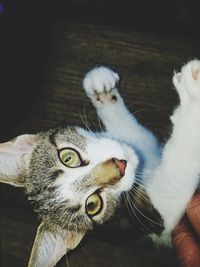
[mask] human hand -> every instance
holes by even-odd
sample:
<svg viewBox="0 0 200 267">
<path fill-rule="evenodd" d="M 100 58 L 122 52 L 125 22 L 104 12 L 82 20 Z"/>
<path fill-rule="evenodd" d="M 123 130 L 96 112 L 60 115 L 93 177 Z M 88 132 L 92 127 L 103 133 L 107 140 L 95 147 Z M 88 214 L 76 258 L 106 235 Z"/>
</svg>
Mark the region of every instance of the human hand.
<svg viewBox="0 0 200 267">
<path fill-rule="evenodd" d="M 176 226 L 172 234 L 172 241 L 177 253 L 177 254 L 180 264 L 181 267 L 200 267 L 200 193 L 199 193 L 194 196 L 193 197 L 190 203 L 187 208 L 185 216 L 181 219 L 180 223 Z"/>
</svg>

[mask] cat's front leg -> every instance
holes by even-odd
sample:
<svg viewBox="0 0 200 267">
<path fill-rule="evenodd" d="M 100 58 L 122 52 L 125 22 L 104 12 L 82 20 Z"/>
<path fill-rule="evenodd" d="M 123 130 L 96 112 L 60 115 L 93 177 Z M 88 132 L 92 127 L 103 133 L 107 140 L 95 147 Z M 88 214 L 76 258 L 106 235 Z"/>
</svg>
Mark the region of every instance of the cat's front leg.
<svg viewBox="0 0 200 267">
<path fill-rule="evenodd" d="M 110 69 L 105 67 L 96 67 L 87 73 L 83 81 L 83 86 L 88 97 L 89 97 L 95 108 L 99 117 L 103 123 L 107 131 L 115 135 L 116 134 L 118 138 L 123 137 L 123 132 L 128 124 L 128 120 L 134 120 L 134 119 L 130 114 L 126 108 L 124 104 L 123 100 L 118 91 L 117 86 L 119 79 L 119 75 Z M 136 127 L 138 127 L 137 122 L 135 121 Z"/>
<path fill-rule="evenodd" d="M 173 131 L 171 136 L 164 148 L 161 163 L 153 177 L 148 184 L 148 190 L 152 203 L 162 216 L 164 220 L 166 229 L 168 232 L 172 230 L 177 223 L 184 212 L 187 204 L 190 200 L 196 189 L 200 181 L 200 100 L 200 61 L 194 60 L 183 66 L 181 73 L 175 74 L 173 81 L 180 98 L 180 104 L 172 116 L 173 126 Z"/>
<path fill-rule="evenodd" d="M 107 132 L 113 137 L 133 145 L 144 154 L 148 162 L 152 161 L 153 162 L 157 161 L 158 157 L 159 146 L 156 139 L 151 132 L 141 125 L 137 120 L 128 110 L 125 105 L 123 100 L 118 91 L 117 86 L 119 79 L 119 75 L 110 69 L 105 67 L 97 67 L 88 72 L 85 77 L 83 82 L 83 86 L 87 95 L 91 100 L 100 118 L 105 126 Z"/>
</svg>

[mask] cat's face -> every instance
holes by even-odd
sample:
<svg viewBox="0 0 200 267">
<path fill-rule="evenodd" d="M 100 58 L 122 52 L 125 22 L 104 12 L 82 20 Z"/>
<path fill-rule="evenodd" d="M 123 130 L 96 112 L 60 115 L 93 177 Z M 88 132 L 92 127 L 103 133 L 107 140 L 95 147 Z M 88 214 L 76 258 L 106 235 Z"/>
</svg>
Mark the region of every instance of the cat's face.
<svg viewBox="0 0 200 267">
<path fill-rule="evenodd" d="M 112 216 L 119 201 L 121 192 L 130 189 L 134 181 L 134 175 L 138 162 L 138 158 L 132 149 L 126 145 L 100 135 L 92 134 L 82 129 L 73 127 L 67 127 L 69 128 L 49 131 L 38 135 L 37 140 L 30 158 L 29 164 L 26 173 L 26 179 L 25 187 L 29 198 L 42 219 L 51 223 L 56 224 L 63 229 L 81 231 L 86 231 L 93 228 L 93 224 L 101 224 L 107 220 Z"/>
<path fill-rule="evenodd" d="M 128 146 L 98 134 L 93 134 L 79 128 L 73 127 L 68 127 L 64 129 L 51 130 L 34 135 L 22 135 L 11 141 L 6 143 L 0 144 L 0 181 L 11 185 L 24 187 L 29 199 L 42 220 L 37 232 L 31 254 L 28 266 L 31 267 L 54 266 L 58 261 L 68 250 L 76 247 L 87 232 L 93 228 L 94 224 L 101 224 L 112 217 L 120 200 L 120 195 L 122 192 L 130 189 L 134 183 L 135 173 L 138 163 L 138 158 L 134 150 Z"/>
</svg>

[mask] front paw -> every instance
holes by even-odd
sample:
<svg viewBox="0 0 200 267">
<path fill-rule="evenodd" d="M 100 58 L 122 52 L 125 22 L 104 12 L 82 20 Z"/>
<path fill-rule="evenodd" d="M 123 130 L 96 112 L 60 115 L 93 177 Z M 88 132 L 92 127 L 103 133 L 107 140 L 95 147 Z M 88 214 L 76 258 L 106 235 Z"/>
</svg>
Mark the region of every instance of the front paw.
<svg viewBox="0 0 200 267">
<path fill-rule="evenodd" d="M 87 73 L 83 81 L 83 87 L 88 97 L 90 97 L 94 105 L 99 105 L 104 104 L 107 102 L 116 102 L 118 93 L 116 87 L 119 81 L 119 75 L 110 69 L 105 67 L 96 67 Z"/>
<path fill-rule="evenodd" d="M 183 66 L 180 73 L 175 73 L 173 79 L 174 84 L 180 96 L 181 100 L 187 101 L 185 100 L 191 99 L 199 101 L 200 99 L 200 61 L 198 60 L 194 60 L 187 63 L 187 64 Z"/>
</svg>

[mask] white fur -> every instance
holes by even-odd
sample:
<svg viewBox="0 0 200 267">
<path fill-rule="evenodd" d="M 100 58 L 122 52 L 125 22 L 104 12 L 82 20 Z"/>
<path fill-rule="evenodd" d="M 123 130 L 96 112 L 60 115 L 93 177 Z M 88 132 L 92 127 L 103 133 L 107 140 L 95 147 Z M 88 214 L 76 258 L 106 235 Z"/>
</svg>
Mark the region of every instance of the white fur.
<svg viewBox="0 0 200 267">
<path fill-rule="evenodd" d="M 90 164 L 91 168 L 93 168 L 100 163 L 110 159 L 112 158 L 116 158 L 120 160 L 126 160 L 127 162 L 126 171 L 125 169 L 125 174 L 122 180 L 113 187 L 113 190 L 117 193 L 115 194 L 119 194 L 123 191 L 128 190 L 131 188 L 133 179 L 134 179 L 134 175 L 136 168 L 138 164 L 138 158 L 137 156 L 132 149 L 125 144 L 121 144 L 109 138 L 103 137 L 99 137 L 101 138 L 91 138 L 93 139 L 87 138 L 87 150 L 86 148 L 89 158 L 91 159 Z"/>
<path fill-rule="evenodd" d="M 171 137 L 166 144 L 163 151 L 162 160 L 153 177 L 148 183 L 150 197 L 154 205 L 159 211 L 163 217 L 168 231 L 172 230 L 184 212 L 187 205 L 199 183 L 200 167 L 200 74 L 195 81 L 193 77 L 193 72 L 200 68 L 200 61 L 195 60 L 190 62 L 182 68 L 182 71 L 177 80 L 176 74 L 173 79 L 173 80 L 179 94 L 181 103 L 177 108 L 175 112 L 176 116 Z"/>
<path fill-rule="evenodd" d="M 108 92 L 114 88 L 116 84 L 119 80 L 119 78 L 118 74 L 105 67 L 99 67 L 95 68 L 86 74 L 85 79 L 84 77 L 83 85 L 86 91 L 87 95 L 92 97 L 94 93 L 94 92 L 96 89 L 98 93 L 101 92 L 101 93 L 105 90 Z"/>
<path fill-rule="evenodd" d="M 146 163 L 143 174 L 148 190 L 149 195 L 153 204 L 163 217 L 167 231 L 171 231 L 181 217 L 199 182 L 200 166 L 200 66 L 200 62 L 197 60 L 189 63 L 182 68 L 182 72 L 175 75 L 173 80 L 181 101 L 180 105 L 173 114 L 172 119 L 174 124 L 173 128 L 173 132 L 162 152 L 156 139 L 151 132 L 139 124 L 134 116 L 129 113 L 114 83 L 118 82 L 119 76 L 110 69 L 103 67 L 96 68 L 88 73 L 83 82 L 83 86 L 88 96 L 91 100 L 97 111 L 98 115 L 104 124 L 109 135 L 130 145 L 141 151 L 145 159 Z M 117 101 L 114 100 L 117 96 Z"/>
<path fill-rule="evenodd" d="M 108 133 L 113 137 L 135 147 L 140 151 L 141 151 L 144 157 L 147 164 L 144 170 L 143 176 L 145 180 L 149 175 L 150 169 L 154 169 L 158 163 L 160 158 L 160 148 L 156 139 L 151 132 L 138 123 L 137 119 L 128 111 L 116 87 L 106 87 L 106 90 L 102 91 L 103 85 L 106 84 L 113 84 L 113 78 L 115 77 L 113 73 L 110 69 L 103 67 L 99 67 L 89 72 L 83 82 L 83 85 L 88 96 L 91 100 L 97 111 L 98 115 L 104 124 Z M 116 102 L 112 101 L 112 97 L 114 94 L 117 98 Z M 112 82 L 105 81 L 111 77 L 112 78 Z M 96 74 L 98 78 L 98 82 L 94 79 Z M 116 78 L 115 81 L 117 83 L 119 78 Z M 88 80 L 91 75 L 91 81 Z M 102 75 L 100 80 L 100 76 Z M 96 99 L 99 98 L 100 100 Z"/>
<path fill-rule="evenodd" d="M 81 168 L 81 173 L 79 168 L 68 168 L 66 173 L 66 167 L 62 163 L 58 161 L 59 169 L 61 169 L 65 172 L 62 176 L 57 179 L 56 184 L 59 185 L 59 193 L 56 200 L 61 202 L 67 198 L 72 198 L 74 205 L 79 203 L 81 197 L 83 213 L 85 208 L 85 202 L 89 195 L 96 191 L 99 188 L 94 184 L 87 192 L 84 198 L 80 196 L 80 193 L 75 191 L 73 187 L 74 183 L 79 180 L 88 175 L 98 164 L 111 159 L 116 158 L 120 160 L 126 160 L 127 164 L 124 177 L 115 185 L 109 188 L 109 192 L 115 196 L 116 198 L 120 195 L 122 191 L 126 191 L 130 189 L 135 178 L 134 176 L 138 163 L 138 157 L 130 147 L 125 144 L 121 144 L 115 141 L 110 138 L 99 135 L 93 135 L 87 131 L 80 128 L 78 128 L 79 133 L 85 137 L 87 141 L 86 145 L 86 149 L 87 153 L 83 154 L 77 147 L 72 144 L 67 143 L 59 145 L 62 147 L 73 147 L 80 152 L 81 156 L 83 160 L 89 160 L 89 164 Z M 106 199 L 107 195 L 102 192 L 102 197 L 104 200 L 104 204 L 106 203 Z M 102 216 L 105 209 L 106 211 L 106 205 L 104 205 L 104 210 L 102 210 L 101 214 Z"/>
</svg>

